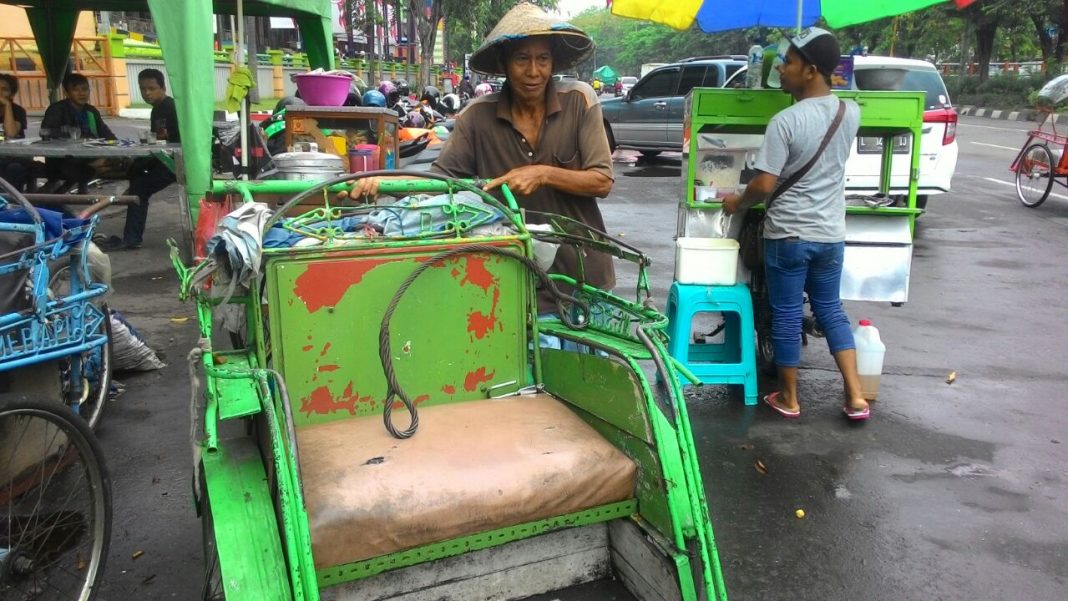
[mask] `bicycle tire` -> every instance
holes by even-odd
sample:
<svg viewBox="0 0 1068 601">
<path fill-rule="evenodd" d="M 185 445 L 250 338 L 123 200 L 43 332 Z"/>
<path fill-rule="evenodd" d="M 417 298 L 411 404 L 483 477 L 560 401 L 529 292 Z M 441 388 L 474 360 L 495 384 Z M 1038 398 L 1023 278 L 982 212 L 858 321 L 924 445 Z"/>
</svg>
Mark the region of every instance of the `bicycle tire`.
<svg viewBox="0 0 1068 601">
<path fill-rule="evenodd" d="M 1015 185 L 1019 202 L 1029 208 L 1035 208 L 1039 206 L 1048 198 L 1053 184 L 1054 174 L 1054 162 L 1052 153 L 1046 144 L 1036 143 L 1026 147 L 1020 157 L 1017 167 Z M 1045 183 L 1031 188 L 1030 184 L 1043 178 Z M 1046 170 L 1042 173 L 1042 169 Z"/>
<path fill-rule="evenodd" d="M 85 421 L 75 417 L 60 404 L 30 399 L 20 395 L 1 395 L 0 401 L 0 463 L 0 597 L 6 598 L 13 591 L 27 598 L 37 598 L 44 584 L 62 593 L 61 580 L 69 580 L 76 595 L 62 595 L 80 601 L 90 601 L 96 597 L 106 562 L 112 525 L 111 484 L 100 445 Z M 84 489 L 88 499 L 87 512 L 72 511 L 68 505 L 80 489 Z M 88 544 L 80 544 L 87 534 Z"/>
<path fill-rule="evenodd" d="M 766 280 L 763 274 L 759 269 L 752 272 L 750 278 L 756 335 L 756 356 L 758 369 L 761 374 L 770 377 L 777 376 L 777 368 L 775 362 L 774 346 L 772 340 L 772 314 Z"/>
<path fill-rule="evenodd" d="M 88 397 L 75 412 L 84 418 L 94 431 L 99 424 L 107 403 L 110 390 L 113 369 L 112 356 L 113 348 L 109 306 L 103 302 L 100 307 L 104 315 L 102 325 L 108 341 L 97 349 L 82 352 L 83 368 L 95 354 L 99 362 L 97 383 L 91 383 L 86 379 L 83 383 L 90 386 Z M 57 298 L 63 296 L 69 295 L 69 284 L 63 287 L 64 277 L 69 277 L 70 266 L 66 265 L 56 270 L 49 281 L 49 288 Z M 66 373 L 69 360 L 61 360 L 61 382 L 65 397 L 70 385 Z"/>
</svg>

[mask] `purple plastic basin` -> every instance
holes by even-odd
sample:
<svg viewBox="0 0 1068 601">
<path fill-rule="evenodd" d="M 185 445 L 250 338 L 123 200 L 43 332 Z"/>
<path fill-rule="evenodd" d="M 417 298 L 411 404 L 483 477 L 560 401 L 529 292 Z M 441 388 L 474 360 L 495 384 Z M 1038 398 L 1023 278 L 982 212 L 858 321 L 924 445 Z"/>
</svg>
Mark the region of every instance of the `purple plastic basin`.
<svg viewBox="0 0 1068 601">
<path fill-rule="evenodd" d="M 344 76 L 325 74 L 306 74 L 295 75 L 295 82 L 301 98 L 308 106 L 342 106 L 347 98 L 353 79 Z"/>
</svg>

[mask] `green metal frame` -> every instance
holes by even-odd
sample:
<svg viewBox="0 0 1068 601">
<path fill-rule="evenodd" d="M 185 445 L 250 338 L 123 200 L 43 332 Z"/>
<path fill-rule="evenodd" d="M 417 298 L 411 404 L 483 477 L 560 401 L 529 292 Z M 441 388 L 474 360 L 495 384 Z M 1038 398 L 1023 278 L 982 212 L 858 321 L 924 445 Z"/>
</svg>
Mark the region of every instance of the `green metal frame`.
<svg viewBox="0 0 1068 601">
<path fill-rule="evenodd" d="M 646 414 L 650 419 L 665 481 L 669 483 L 666 491 L 671 521 L 670 536 L 678 549 L 687 550 L 695 541 L 702 564 L 703 580 L 711 598 L 726 600 L 726 591 L 706 499 L 695 445 L 677 368 L 666 349 L 667 317 L 648 307 L 633 304 L 591 287 L 583 286 L 583 291 L 589 296 L 614 305 L 619 309 L 632 311 L 637 323 L 636 328 L 644 333 L 648 340 L 648 346 L 635 347 L 636 337 L 622 337 L 615 333 L 593 329 L 593 333 L 571 330 L 561 323 L 546 322 L 541 331 L 586 345 L 623 361 L 640 384 Z M 665 400 L 669 403 L 670 416 L 658 402 L 639 362 L 651 359 L 666 367 L 660 374 L 670 391 Z M 686 592 L 688 585 L 680 568 L 680 585 L 684 599 L 690 599 Z M 578 285 L 567 276 L 553 275 L 555 279 Z M 688 374 L 692 383 L 700 381 Z M 608 434 L 602 429 L 598 428 L 604 436 Z"/>
<path fill-rule="evenodd" d="M 494 547 L 565 528 L 584 526 L 630 516 L 636 512 L 638 503 L 632 499 L 569 514 L 461 537 L 344 565 L 321 569 L 316 573 L 323 586 L 332 586 L 372 576 L 387 571 Z"/>
<path fill-rule="evenodd" d="M 267 558 L 229 554 L 224 561 L 236 563 L 235 573 L 254 574 L 268 565 L 285 564 L 292 599 L 319 599 L 319 588 L 356 580 L 389 570 L 514 541 L 556 529 L 630 517 L 659 542 L 676 571 L 683 601 L 727 598 L 679 375 L 697 381 L 669 357 L 665 347 L 667 318 L 648 303 L 647 258 L 604 239 L 592 244 L 639 264 L 638 302 L 628 301 L 560 275 L 553 278 L 575 287 L 582 300 L 590 306 L 586 328 L 572 331 L 560 321 L 541 322 L 529 313 L 530 340 L 543 331 L 587 345 L 605 356 L 529 349 L 535 380 L 546 383 L 548 391 L 569 389 L 559 396 L 572 405 L 575 412 L 647 470 L 634 500 L 450 540 L 341 566 L 315 569 L 301 485 L 298 451 L 291 437 L 295 421 L 277 374 L 268 364 L 280 368 L 278 350 L 271 347 L 270 326 L 253 295 L 229 299 L 245 308 L 250 348 L 229 352 L 212 351 L 212 314 L 218 301 L 191 288 L 190 283 L 203 265 L 186 269 L 172 245 L 172 259 L 180 277 L 182 298 L 195 298 L 201 329 L 205 383 L 204 439 L 200 446 L 215 479 L 219 470 L 217 457 L 226 457 L 238 442 L 219 439 L 218 422 L 223 419 L 250 418 L 262 425 L 266 473 L 273 477 L 274 498 L 256 500 L 273 506 L 280 544 Z M 352 241 L 328 239 L 323 246 L 311 249 L 268 249 L 265 261 L 332 260 L 353 253 Z M 236 194 L 251 202 L 257 194 L 294 194 L 308 189 L 314 182 L 216 183 L 216 193 Z M 609 415 L 591 403 L 574 403 L 604 388 L 581 381 L 582 365 L 618 383 L 619 415 Z M 383 182 L 385 192 L 445 192 L 468 188 L 478 182 Z M 443 241 L 417 237 L 373 243 L 377 249 L 418 253 Z M 527 256 L 532 256 L 532 242 L 518 214 L 514 198 L 505 190 L 508 217 L 518 226 L 522 236 L 501 239 L 520 244 Z M 654 363 L 664 386 L 658 395 L 643 371 L 643 363 Z M 287 299 L 277 292 L 268 292 L 268 312 L 283 312 Z M 236 515 L 240 498 L 223 499 L 219 515 Z M 216 528 L 220 548 L 232 549 L 241 542 Z M 343 189 L 336 185 L 323 194 L 325 215 L 334 215 L 329 191 Z M 267 274 L 260 275 L 252 286 L 262 291 Z M 528 307 L 536 306 L 532 284 L 528 292 Z M 630 425 L 625 424 L 628 402 L 633 414 Z M 546 367 L 553 377 L 545 380 Z M 265 485 L 259 495 L 269 494 Z"/>
</svg>

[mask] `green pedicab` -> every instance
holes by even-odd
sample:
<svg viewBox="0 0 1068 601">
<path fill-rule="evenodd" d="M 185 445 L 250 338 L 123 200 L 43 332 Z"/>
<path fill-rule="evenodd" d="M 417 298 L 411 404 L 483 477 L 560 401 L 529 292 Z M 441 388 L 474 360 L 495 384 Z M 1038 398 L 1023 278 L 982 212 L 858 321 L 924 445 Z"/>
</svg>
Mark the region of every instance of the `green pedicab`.
<svg viewBox="0 0 1068 601">
<path fill-rule="evenodd" d="M 264 227 L 310 243 L 264 247 L 261 266 L 247 287 L 255 293 L 227 300 L 244 312 L 246 348 L 215 350 L 212 323 L 222 294 L 196 287 L 211 261 L 186 269 L 173 252 L 185 293 L 195 298 L 200 316 L 206 396 L 200 457 L 209 572 L 207 598 L 390 599 L 417 589 L 433 599 L 516 599 L 615 574 L 640 599 L 726 599 L 678 372 L 664 348 L 665 317 L 652 308 L 559 276 L 546 277 L 535 262 L 535 242 L 509 193 L 503 206 L 473 183 L 439 179 L 383 182 L 384 191 L 395 195 L 430 194 L 441 200 L 385 205 L 332 204 L 330 191 L 342 190 L 342 178 L 328 182 L 216 182 L 215 191 L 244 197 L 296 193 Z M 564 217 L 549 217 L 553 232 L 537 233 L 538 242 L 585 246 L 637 264 L 641 298 L 647 298 L 646 256 Z M 365 229 L 342 226 L 402 211 L 407 232 L 368 236 Z M 535 284 L 556 290 L 562 319 L 538 321 Z M 531 343 L 546 333 L 576 343 L 577 350 L 548 349 Z M 505 217 L 495 230 L 485 231 L 487 208 Z M 288 573 L 287 583 L 263 575 Z"/>
</svg>

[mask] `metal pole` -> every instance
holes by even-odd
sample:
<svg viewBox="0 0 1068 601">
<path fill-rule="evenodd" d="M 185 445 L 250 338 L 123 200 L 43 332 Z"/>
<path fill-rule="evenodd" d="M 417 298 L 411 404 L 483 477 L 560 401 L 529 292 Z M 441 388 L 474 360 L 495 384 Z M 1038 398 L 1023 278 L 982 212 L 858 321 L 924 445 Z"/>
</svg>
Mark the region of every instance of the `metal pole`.
<svg viewBox="0 0 1068 601">
<path fill-rule="evenodd" d="M 802 30 L 803 16 L 803 0 L 797 0 L 797 33 L 799 36 Z"/>
<path fill-rule="evenodd" d="M 248 117 L 247 102 L 243 101 L 240 106 L 239 115 L 241 158 L 241 178 L 248 180 L 248 137 L 247 133 L 248 123 Z M 236 60 L 237 66 L 240 67 L 244 65 L 244 51 L 243 47 L 244 33 L 244 21 L 243 0 L 237 0 L 237 7 L 235 40 Z"/>
</svg>

